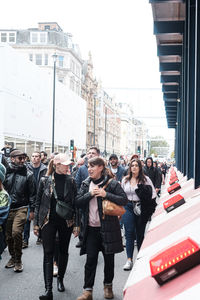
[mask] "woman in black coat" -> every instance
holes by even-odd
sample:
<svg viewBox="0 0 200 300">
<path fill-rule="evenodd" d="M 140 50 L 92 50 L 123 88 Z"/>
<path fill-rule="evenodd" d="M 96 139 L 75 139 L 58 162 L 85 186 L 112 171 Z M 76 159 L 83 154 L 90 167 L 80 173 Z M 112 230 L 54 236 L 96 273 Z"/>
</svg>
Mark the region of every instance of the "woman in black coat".
<svg viewBox="0 0 200 300">
<path fill-rule="evenodd" d="M 41 228 L 41 235 L 43 243 L 44 256 L 43 265 L 45 288 L 46 289 L 45 294 L 39 297 L 40 300 L 52 300 L 53 298 L 52 288 L 53 276 L 53 260 L 56 234 L 58 231 L 59 243 L 58 265 L 57 288 L 59 292 L 63 292 L 65 289 L 63 282 L 64 275 L 66 270 L 68 259 L 68 250 L 71 236 L 75 222 L 77 223 L 75 219 L 76 217 L 74 212 L 76 191 L 76 185 L 74 179 L 69 175 L 67 175 L 71 162 L 65 154 L 58 154 L 50 161 L 47 173 L 47 176 L 41 178 L 35 206 L 34 231 L 35 236 L 39 234 L 39 228 Z M 56 207 L 57 202 L 56 198 L 61 201 L 66 203 L 69 205 L 71 214 L 66 220 L 57 214 Z M 78 232 L 73 232 L 77 237 Z"/>
<path fill-rule="evenodd" d="M 104 297 L 107 299 L 113 299 L 112 283 L 114 276 L 114 254 L 122 252 L 123 250 L 122 240 L 119 220 L 117 216 L 113 216 L 103 215 L 102 208 L 102 200 L 106 198 L 108 200 L 122 206 L 126 205 L 127 201 L 126 195 L 118 182 L 113 179 L 110 181 L 109 171 L 106 169 L 104 159 L 97 157 L 88 160 L 88 168 L 89 176 L 82 184 L 75 202 L 77 207 L 82 209 L 84 217 L 83 242 L 80 255 L 87 254 L 85 268 L 84 289 L 83 294 L 76 300 L 92 300 L 92 292 L 94 283 L 99 251 L 102 251 L 104 258 Z M 109 181 L 109 183 L 105 189 L 103 188 Z"/>
</svg>

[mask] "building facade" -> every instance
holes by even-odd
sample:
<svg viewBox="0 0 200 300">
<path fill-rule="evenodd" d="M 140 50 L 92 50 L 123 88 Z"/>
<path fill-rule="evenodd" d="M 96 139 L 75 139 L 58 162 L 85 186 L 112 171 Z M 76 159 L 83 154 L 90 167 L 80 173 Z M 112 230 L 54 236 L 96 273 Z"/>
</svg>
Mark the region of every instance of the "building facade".
<svg viewBox="0 0 200 300">
<path fill-rule="evenodd" d="M 32 62 L 40 67 L 52 72 L 53 66 L 54 64 L 53 55 L 56 54 L 56 72 L 59 82 L 63 83 L 68 88 L 77 94 L 81 96 L 81 81 L 82 61 L 78 45 L 74 44 L 72 40 L 72 35 L 69 33 L 65 33 L 56 22 L 44 22 L 42 23 L 38 23 L 38 28 L 32 28 L 20 30 L 18 29 L 14 30 L 4 29 L 0 29 L 0 42 L 3 44 L 8 44 L 21 53 Z"/>
</svg>

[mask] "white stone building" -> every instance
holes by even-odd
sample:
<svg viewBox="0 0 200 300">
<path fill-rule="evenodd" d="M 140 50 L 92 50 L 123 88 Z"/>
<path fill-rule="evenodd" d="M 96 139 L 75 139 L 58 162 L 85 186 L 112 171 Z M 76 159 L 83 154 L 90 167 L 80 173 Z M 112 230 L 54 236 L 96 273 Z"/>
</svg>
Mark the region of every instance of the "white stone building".
<svg viewBox="0 0 200 300">
<path fill-rule="evenodd" d="M 14 147 L 25 150 L 29 155 L 35 150 L 44 150 L 51 153 L 52 129 L 52 114 L 53 92 L 53 72 L 39 68 L 31 62 L 26 59 L 15 50 L 1 42 L 0 47 L 0 105 L 1 109 L 0 128 L 0 149 L 4 146 L 5 142 L 12 142 Z M 86 126 L 86 105 L 85 100 L 58 81 L 56 76 L 55 102 L 56 106 L 55 115 L 55 151 L 69 152 L 69 147 L 70 139 L 74 139 L 74 143 L 80 153 L 86 149 L 86 134 L 85 130 Z"/>
</svg>

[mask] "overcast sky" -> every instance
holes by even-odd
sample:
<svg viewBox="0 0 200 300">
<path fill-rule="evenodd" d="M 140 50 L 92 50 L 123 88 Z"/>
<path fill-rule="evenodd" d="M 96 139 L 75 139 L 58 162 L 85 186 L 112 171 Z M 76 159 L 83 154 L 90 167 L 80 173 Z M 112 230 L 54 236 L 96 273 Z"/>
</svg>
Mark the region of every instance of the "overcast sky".
<svg viewBox="0 0 200 300">
<path fill-rule="evenodd" d="M 64 32 L 70 32 L 73 36 L 73 42 L 79 45 L 83 59 L 88 59 L 88 51 L 91 51 L 93 60 L 94 70 L 94 75 L 101 80 L 104 87 L 109 88 L 127 89 L 144 88 L 156 88 L 161 89 L 159 67 L 156 45 L 156 39 L 153 33 L 153 20 L 151 6 L 148 0 L 56 0 L 36 0 L 32 1 L 28 0 L 11 0 L 9 1 L 2 1 L 0 12 L 0 29 L 22 29 L 36 27 L 38 22 L 56 22 L 60 25 Z M 166 123 L 162 118 L 163 133 L 171 139 L 172 134 L 171 130 L 164 129 Z M 157 108 L 156 114 L 164 116 L 163 103 L 153 107 Z M 146 119 L 147 124 L 151 125 L 148 120 Z M 161 93 L 161 101 L 163 101 Z"/>
</svg>

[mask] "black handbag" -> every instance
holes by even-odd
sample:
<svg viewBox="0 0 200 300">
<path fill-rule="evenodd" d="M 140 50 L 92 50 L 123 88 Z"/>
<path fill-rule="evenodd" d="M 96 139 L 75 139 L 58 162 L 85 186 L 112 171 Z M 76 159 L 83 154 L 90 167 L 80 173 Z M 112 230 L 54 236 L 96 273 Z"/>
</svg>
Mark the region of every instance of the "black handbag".
<svg viewBox="0 0 200 300">
<path fill-rule="evenodd" d="M 74 211 L 73 207 L 72 207 L 71 203 L 69 203 L 59 200 L 58 199 L 57 193 L 55 188 L 55 184 L 51 177 L 52 184 L 53 188 L 54 197 L 55 197 L 57 203 L 56 204 L 56 213 L 62 218 L 66 220 L 71 220 L 73 219 Z"/>
</svg>

